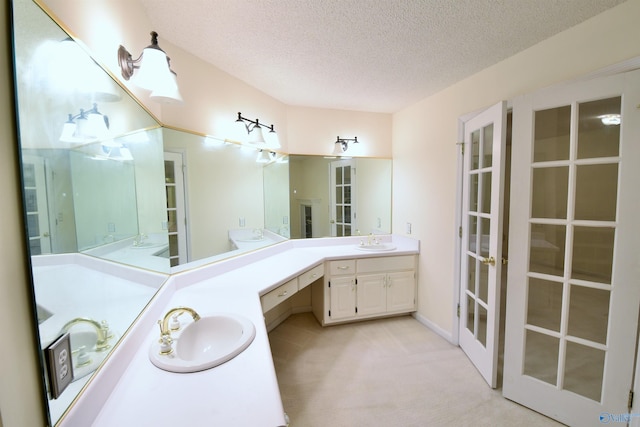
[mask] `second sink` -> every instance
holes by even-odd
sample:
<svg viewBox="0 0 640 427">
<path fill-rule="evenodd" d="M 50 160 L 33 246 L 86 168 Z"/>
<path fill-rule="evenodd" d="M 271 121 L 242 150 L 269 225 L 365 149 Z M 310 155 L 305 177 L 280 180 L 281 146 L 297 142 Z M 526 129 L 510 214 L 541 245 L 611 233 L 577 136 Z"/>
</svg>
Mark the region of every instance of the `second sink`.
<svg viewBox="0 0 640 427">
<path fill-rule="evenodd" d="M 159 368 L 167 371 L 181 373 L 196 372 L 212 368 L 230 360 L 245 350 L 252 342 L 255 337 L 255 327 L 250 320 L 240 315 L 224 313 L 205 315 L 198 320 L 188 324 L 182 331 L 172 333 L 173 344 L 172 342 L 173 351 L 168 354 L 161 354 L 161 343 L 156 340 L 151 347 L 149 356 L 152 363 Z"/>
</svg>

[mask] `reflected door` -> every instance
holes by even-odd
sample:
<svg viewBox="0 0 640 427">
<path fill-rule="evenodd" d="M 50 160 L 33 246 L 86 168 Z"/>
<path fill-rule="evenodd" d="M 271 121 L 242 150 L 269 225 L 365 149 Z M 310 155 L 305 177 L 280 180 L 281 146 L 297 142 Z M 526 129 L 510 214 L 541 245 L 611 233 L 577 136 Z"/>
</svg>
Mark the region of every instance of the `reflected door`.
<svg viewBox="0 0 640 427">
<path fill-rule="evenodd" d="M 356 186 L 356 181 L 355 168 L 352 160 L 342 160 L 331 162 L 330 166 L 331 210 L 331 235 L 334 237 L 347 236 L 351 236 L 357 228 L 356 221 L 356 208 L 355 204 Z"/>
<path fill-rule="evenodd" d="M 502 252 L 502 213 L 504 182 L 504 156 L 506 137 L 506 105 L 503 101 L 465 123 L 464 160 L 462 245 L 459 339 L 460 345 L 486 381 L 492 388 L 496 387 L 497 377 L 499 312 L 500 303 L 499 298 Z"/>
<path fill-rule="evenodd" d="M 172 267 L 189 262 L 188 261 L 187 228 L 184 183 L 183 164 L 183 158 L 181 154 L 170 152 L 164 152 L 165 164 L 165 179 L 167 206 L 167 224 L 169 244 L 169 252 L 170 266 Z"/>
<path fill-rule="evenodd" d="M 640 295 L 638 280 L 639 261 L 637 244 L 640 234 L 637 215 L 640 209 L 638 161 L 640 157 L 639 138 L 640 111 L 636 107 L 640 102 L 640 76 L 637 72 L 583 83 L 558 87 L 514 100 L 513 111 L 512 193 L 504 378 L 504 396 L 570 425 L 601 425 L 612 414 L 626 414 L 633 373 Z"/>
<path fill-rule="evenodd" d="M 48 209 L 44 159 L 37 156 L 24 156 L 22 165 L 23 171 L 25 207 L 29 243 L 31 255 L 51 254 L 51 240 Z"/>
</svg>

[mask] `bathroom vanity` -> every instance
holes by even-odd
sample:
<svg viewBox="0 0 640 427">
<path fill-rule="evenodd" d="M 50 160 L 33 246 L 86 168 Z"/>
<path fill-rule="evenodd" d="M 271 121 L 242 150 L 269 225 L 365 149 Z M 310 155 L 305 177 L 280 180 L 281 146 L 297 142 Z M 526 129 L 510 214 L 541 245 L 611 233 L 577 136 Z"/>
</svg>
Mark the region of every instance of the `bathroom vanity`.
<svg viewBox="0 0 640 427">
<path fill-rule="evenodd" d="M 416 257 L 419 252 L 419 241 L 389 234 L 383 238 L 394 245 L 394 250 L 379 252 L 358 250 L 358 238 L 338 238 L 291 240 L 233 258 L 171 275 L 133 325 L 60 422 L 60 427 L 81 425 L 104 426 L 120 425 L 263 426 L 268 427 L 283 426 L 286 422 L 269 344 L 264 314 L 299 292 L 312 290 L 314 310 L 343 301 L 328 291 L 328 282 L 332 288 L 345 277 L 359 281 L 355 298 L 358 312 L 336 319 L 334 310 L 330 317 L 320 316 L 321 323 L 327 324 L 409 312 L 415 310 Z M 255 338 L 247 348 L 229 361 L 210 369 L 188 373 L 168 372 L 157 367 L 150 361 L 149 350 L 159 339 L 158 321 L 174 307 L 189 307 L 204 317 L 221 313 L 242 316 L 250 320 L 255 327 Z"/>
</svg>

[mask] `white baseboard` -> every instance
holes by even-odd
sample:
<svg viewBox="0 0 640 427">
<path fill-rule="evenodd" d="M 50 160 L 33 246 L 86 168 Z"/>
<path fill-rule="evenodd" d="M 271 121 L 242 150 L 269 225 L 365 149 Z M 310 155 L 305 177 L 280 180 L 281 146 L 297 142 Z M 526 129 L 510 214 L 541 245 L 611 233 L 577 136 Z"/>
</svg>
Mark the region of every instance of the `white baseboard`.
<svg viewBox="0 0 640 427">
<path fill-rule="evenodd" d="M 417 321 L 425 326 L 452 344 L 457 345 L 454 341 L 452 334 L 446 331 L 425 317 L 416 312 L 411 315 L 417 320 Z"/>
</svg>

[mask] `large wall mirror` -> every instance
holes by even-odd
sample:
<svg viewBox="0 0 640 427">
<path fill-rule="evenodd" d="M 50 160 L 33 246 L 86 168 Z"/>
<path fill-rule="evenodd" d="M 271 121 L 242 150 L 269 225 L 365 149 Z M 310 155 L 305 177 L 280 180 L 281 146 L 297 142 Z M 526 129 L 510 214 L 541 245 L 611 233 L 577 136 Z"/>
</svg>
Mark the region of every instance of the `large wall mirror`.
<svg viewBox="0 0 640 427">
<path fill-rule="evenodd" d="M 112 337 L 104 351 L 90 353 L 90 361 L 79 367 L 76 380 L 57 399 L 48 396 L 51 424 L 55 424 L 170 273 L 258 249 L 291 238 L 308 238 L 391 232 L 391 159 L 344 159 L 278 154 L 266 163 L 256 161 L 256 150 L 184 130 L 163 126 L 107 72 L 32 0 L 13 0 L 13 20 L 17 102 L 26 218 L 40 338 L 43 349 L 65 329 L 74 328 L 78 337 L 74 357 L 80 356 L 81 332 L 91 332 L 94 346 L 102 320 L 107 319 Z M 152 284 L 141 285 L 123 274 L 99 273 L 79 283 L 77 271 L 67 268 L 76 258 L 113 261 L 115 266 L 133 266 L 153 275 Z"/>
</svg>

